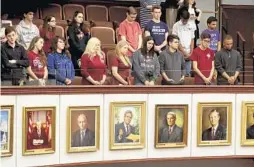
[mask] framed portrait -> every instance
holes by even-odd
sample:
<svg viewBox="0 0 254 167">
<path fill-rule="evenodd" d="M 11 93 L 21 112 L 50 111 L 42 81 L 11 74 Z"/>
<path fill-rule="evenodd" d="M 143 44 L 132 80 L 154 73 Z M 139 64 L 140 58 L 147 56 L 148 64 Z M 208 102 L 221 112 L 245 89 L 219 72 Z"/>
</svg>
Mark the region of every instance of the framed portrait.
<svg viewBox="0 0 254 167">
<path fill-rule="evenodd" d="M 187 146 L 188 125 L 188 105 L 156 105 L 155 128 L 155 148 L 160 148 L 179 147 L 183 147 Z"/>
<path fill-rule="evenodd" d="M 241 145 L 244 146 L 254 146 L 254 101 L 252 102 L 243 102 L 242 105 L 242 118 L 241 135 Z"/>
<path fill-rule="evenodd" d="M 55 151 L 55 116 L 56 108 L 54 107 L 24 107 L 23 110 L 23 155 L 28 155 L 45 154 L 54 153 Z"/>
<path fill-rule="evenodd" d="M 98 106 L 78 106 L 74 107 L 69 107 L 68 110 L 68 114 L 67 121 L 68 125 L 67 130 L 67 152 L 78 152 L 95 151 L 99 150 L 100 132 L 100 107 Z"/>
<path fill-rule="evenodd" d="M 14 106 L 12 105 L 1 105 L 0 120 L 0 128 L 1 134 L 0 138 L 1 144 L 1 157 L 12 156 L 13 150 L 13 118 Z"/>
<path fill-rule="evenodd" d="M 132 149 L 140 149 L 145 147 L 145 123 L 146 113 L 145 106 L 146 106 L 145 102 L 112 102 L 110 105 L 110 150 Z"/>
<path fill-rule="evenodd" d="M 210 146 L 227 145 L 231 145 L 232 119 L 232 103 L 230 102 L 220 102 L 216 103 L 199 103 L 198 106 L 198 120 L 197 133 L 198 131 L 197 142 L 198 146 Z"/>
</svg>

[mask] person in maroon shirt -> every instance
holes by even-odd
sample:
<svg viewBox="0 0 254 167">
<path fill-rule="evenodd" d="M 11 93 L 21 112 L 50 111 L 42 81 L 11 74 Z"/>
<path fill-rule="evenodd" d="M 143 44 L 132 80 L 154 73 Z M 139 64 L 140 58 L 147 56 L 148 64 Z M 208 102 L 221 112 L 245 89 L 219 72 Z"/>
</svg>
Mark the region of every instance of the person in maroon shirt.
<svg viewBox="0 0 254 167">
<path fill-rule="evenodd" d="M 105 55 L 101 50 L 101 43 L 98 38 L 92 37 L 88 42 L 85 51 L 82 56 L 81 59 L 81 75 L 83 76 L 82 83 L 85 85 L 102 85 L 107 83 L 105 83 L 106 79 L 106 67 L 107 69 L 105 62 Z"/>
<path fill-rule="evenodd" d="M 131 64 L 128 55 L 128 51 L 129 45 L 127 41 L 123 40 L 120 40 L 116 46 L 116 55 L 112 57 L 111 64 L 111 68 L 113 76 L 112 80 L 112 84 L 115 85 L 128 85 L 128 81 L 127 80 L 130 75 Z"/>
<path fill-rule="evenodd" d="M 45 53 L 49 53 L 50 52 L 50 48 L 52 40 L 55 36 L 55 31 L 56 21 L 55 17 L 51 16 L 46 16 L 44 20 L 43 26 L 41 28 L 40 26 L 39 32 L 40 30 L 40 35 L 44 40 L 44 44 L 43 49 Z"/>
<path fill-rule="evenodd" d="M 42 85 L 44 86 L 46 82 L 46 80 L 48 76 L 47 63 L 47 59 L 45 54 L 42 48 L 43 48 L 44 42 L 43 38 L 39 37 L 34 37 L 32 40 L 27 53 L 29 61 L 29 67 L 27 67 L 27 71 L 29 75 L 29 82 L 26 84 L 30 85 L 34 85 L 34 84 L 38 85 Z"/>
<path fill-rule="evenodd" d="M 206 33 L 202 33 L 201 36 L 200 46 L 194 49 L 192 55 L 191 54 L 191 59 L 193 62 L 193 69 L 195 72 L 194 76 L 195 78 L 195 84 L 202 85 L 204 85 L 202 84 L 208 85 L 212 84 L 213 76 L 215 67 L 214 64 L 214 52 L 210 49 L 209 48 L 211 38 L 210 34 Z"/>
</svg>

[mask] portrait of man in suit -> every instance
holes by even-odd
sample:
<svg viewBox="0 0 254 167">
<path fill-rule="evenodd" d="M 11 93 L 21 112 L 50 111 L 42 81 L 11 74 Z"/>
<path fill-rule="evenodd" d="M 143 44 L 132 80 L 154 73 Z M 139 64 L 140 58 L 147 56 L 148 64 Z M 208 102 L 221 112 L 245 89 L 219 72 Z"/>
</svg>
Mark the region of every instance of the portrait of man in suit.
<svg viewBox="0 0 254 167">
<path fill-rule="evenodd" d="M 162 127 L 159 133 L 159 143 L 174 143 L 183 142 L 183 129 L 180 127 L 176 125 L 176 113 L 174 112 L 168 112 L 165 117 L 166 121 L 165 120 L 166 124 L 163 128 Z"/>
<path fill-rule="evenodd" d="M 133 116 L 133 115 L 132 111 L 128 110 L 126 112 L 125 110 L 124 117 L 124 121 L 122 123 L 116 124 L 115 125 L 115 143 L 122 143 L 137 142 L 134 140 L 128 139 L 128 136 L 132 134 L 135 134 L 135 127 L 130 124 L 132 120 Z"/>
<path fill-rule="evenodd" d="M 77 122 L 79 129 L 74 132 L 71 138 L 71 147 L 82 147 L 91 146 L 95 146 L 95 133 L 91 130 L 88 127 L 88 119 L 86 115 L 84 114 L 80 114 L 79 116 L 78 114 Z"/>
<path fill-rule="evenodd" d="M 221 115 L 220 117 L 220 112 L 216 109 L 212 109 L 208 115 L 210 123 L 210 127 L 202 132 L 202 140 L 205 141 L 222 140 L 226 140 L 227 136 L 227 130 L 225 126 L 220 123 Z"/>
<path fill-rule="evenodd" d="M 253 124 L 247 128 L 246 135 L 246 139 L 254 139 L 254 124 Z M 253 119 L 254 121 L 254 112 L 252 113 Z"/>
</svg>

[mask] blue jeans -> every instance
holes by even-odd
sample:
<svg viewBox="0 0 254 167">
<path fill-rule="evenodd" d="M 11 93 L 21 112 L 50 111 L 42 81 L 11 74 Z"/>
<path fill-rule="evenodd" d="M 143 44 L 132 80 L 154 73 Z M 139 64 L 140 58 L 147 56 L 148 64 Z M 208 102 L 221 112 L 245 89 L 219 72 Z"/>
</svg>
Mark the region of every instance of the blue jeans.
<svg viewBox="0 0 254 167">
<path fill-rule="evenodd" d="M 191 76 L 191 68 L 192 62 L 190 61 L 185 61 L 186 71 L 186 75 Z"/>
</svg>

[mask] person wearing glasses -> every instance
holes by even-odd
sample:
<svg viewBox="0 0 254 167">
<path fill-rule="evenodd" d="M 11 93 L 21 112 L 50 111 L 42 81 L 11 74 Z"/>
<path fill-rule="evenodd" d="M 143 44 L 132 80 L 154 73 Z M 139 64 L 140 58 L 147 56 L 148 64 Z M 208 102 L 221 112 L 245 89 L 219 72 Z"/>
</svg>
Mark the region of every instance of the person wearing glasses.
<svg viewBox="0 0 254 167">
<path fill-rule="evenodd" d="M 119 31 L 119 40 L 124 40 L 128 42 L 129 43 L 129 47 L 128 56 L 132 56 L 132 54 L 136 51 L 141 48 L 142 44 L 142 33 L 141 28 L 138 22 L 135 21 L 137 16 L 137 12 L 135 8 L 133 7 L 129 7 L 127 12 L 126 14 L 127 16 L 125 20 L 121 23 L 120 22 Z"/>
<path fill-rule="evenodd" d="M 44 40 L 44 44 L 43 49 L 46 54 L 50 52 L 50 46 L 53 38 L 55 37 L 56 21 L 55 17 L 51 16 L 47 16 L 44 18 L 44 22 L 42 27 L 40 27 L 40 35 Z"/>
<path fill-rule="evenodd" d="M 193 67 L 195 80 L 195 84 L 200 85 L 208 85 L 212 84 L 212 81 L 215 68 L 214 63 L 214 53 L 209 47 L 211 39 L 211 35 L 205 32 L 204 31 L 201 35 L 200 46 L 194 49 L 191 56 L 191 60 L 193 61 Z"/>
</svg>

